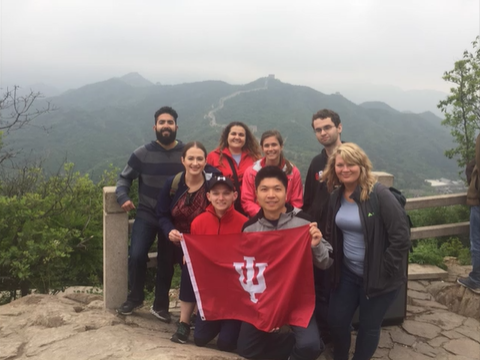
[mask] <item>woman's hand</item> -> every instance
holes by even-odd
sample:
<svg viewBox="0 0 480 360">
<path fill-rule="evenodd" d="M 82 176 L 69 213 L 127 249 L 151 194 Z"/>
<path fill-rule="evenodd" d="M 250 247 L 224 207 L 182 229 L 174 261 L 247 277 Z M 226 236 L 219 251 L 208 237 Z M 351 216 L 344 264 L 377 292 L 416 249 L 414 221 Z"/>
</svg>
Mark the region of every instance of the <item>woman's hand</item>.
<svg viewBox="0 0 480 360">
<path fill-rule="evenodd" d="M 316 222 L 312 222 L 311 224 L 310 222 L 310 227 L 309 232 L 312 240 L 311 241 L 311 246 L 314 247 L 318 245 L 321 241 L 322 237 L 322 234 L 320 230 L 318 229 L 317 224 Z"/>
<path fill-rule="evenodd" d="M 174 229 L 170 231 L 169 236 L 169 240 L 177 244 L 181 241 L 182 237 L 181 233 L 178 230 Z"/>
</svg>

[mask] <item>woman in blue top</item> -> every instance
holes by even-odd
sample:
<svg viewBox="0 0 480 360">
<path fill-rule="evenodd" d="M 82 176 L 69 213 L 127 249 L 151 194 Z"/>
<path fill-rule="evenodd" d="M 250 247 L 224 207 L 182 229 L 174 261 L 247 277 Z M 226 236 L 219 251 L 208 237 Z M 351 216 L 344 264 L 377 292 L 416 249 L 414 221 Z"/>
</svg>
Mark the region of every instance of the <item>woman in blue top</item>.
<svg viewBox="0 0 480 360">
<path fill-rule="evenodd" d="M 410 229 L 404 209 L 387 187 L 380 184 L 372 173 L 372 165 L 366 154 L 357 144 L 345 143 L 335 149 L 327 164 L 322 177 L 331 193 L 325 238 L 332 244 L 334 261 L 333 272 L 333 288 L 329 308 L 329 321 L 334 347 L 334 360 L 348 360 L 351 339 L 350 328 L 355 311 L 359 307 L 359 326 L 353 360 L 371 359 L 378 345 L 381 325 L 386 312 L 407 279 L 406 263 L 410 244 Z"/>
</svg>

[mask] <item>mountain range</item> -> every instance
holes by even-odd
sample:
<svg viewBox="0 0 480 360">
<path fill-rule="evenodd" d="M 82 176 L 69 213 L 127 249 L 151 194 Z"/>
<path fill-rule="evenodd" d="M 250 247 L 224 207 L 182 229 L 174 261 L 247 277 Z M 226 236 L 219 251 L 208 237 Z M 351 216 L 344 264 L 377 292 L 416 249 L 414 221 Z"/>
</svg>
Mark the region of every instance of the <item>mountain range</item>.
<svg viewBox="0 0 480 360">
<path fill-rule="evenodd" d="M 183 141 L 200 140 L 211 150 L 216 146 L 223 126 L 231 121 L 242 121 L 249 125 L 259 138 L 264 130 L 276 128 L 285 136 L 285 156 L 296 164 L 304 176 L 312 159 L 321 149 L 311 128 L 311 117 L 318 109 L 329 108 L 339 113 L 343 126 L 342 140 L 356 142 L 365 150 L 373 162 L 375 170 L 387 171 L 394 174 L 396 187 L 412 189 L 421 187 L 425 178 L 458 178 L 456 163 L 444 157 L 444 151 L 453 145 L 448 130 L 440 125 L 441 119 L 429 112 L 419 114 L 399 112 L 383 102 L 368 102 L 357 105 L 340 94 L 324 94 L 309 87 L 287 84 L 271 76 L 259 79 L 244 85 L 231 85 L 221 81 L 207 81 L 174 85 L 154 84 L 135 73 L 124 76 L 84 86 L 47 99 L 56 106 L 57 110 L 34 120 L 32 126 L 10 134 L 6 139 L 6 145 L 13 149 L 22 149 L 25 155 L 31 148 L 35 155 L 45 159 L 44 166 L 48 171 L 55 171 L 65 159 L 74 162 L 78 171 L 91 173 L 95 178 L 110 164 L 123 168 L 132 151 L 143 144 L 155 139 L 152 128 L 154 124 L 153 113 L 162 106 L 169 105 L 178 111 L 178 138 Z"/>
</svg>

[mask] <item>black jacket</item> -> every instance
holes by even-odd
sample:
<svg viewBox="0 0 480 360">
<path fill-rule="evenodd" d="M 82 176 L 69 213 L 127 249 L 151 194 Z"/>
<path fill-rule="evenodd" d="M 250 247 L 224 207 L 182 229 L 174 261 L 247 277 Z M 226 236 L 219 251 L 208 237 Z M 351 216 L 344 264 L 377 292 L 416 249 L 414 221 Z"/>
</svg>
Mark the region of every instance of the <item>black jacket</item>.
<svg viewBox="0 0 480 360">
<path fill-rule="evenodd" d="M 360 186 L 351 195 L 359 208 L 359 213 L 364 235 L 365 245 L 364 274 L 363 274 L 366 297 L 374 297 L 397 289 L 407 281 L 407 259 L 410 246 L 410 228 L 404 210 L 389 189 L 381 184 L 377 184 L 375 190 L 378 200 L 379 215 L 375 211 L 371 199 L 360 201 Z M 342 185 L 333 191 L 330 198 L 326 233 L 325 237 L 332 244 L 334 261 L 333 270 L 333 287 L 337 286 L 340 279 L 343 260 L 343 235 L 340 229 L 335 225 L 335 217 L 340 207 L 344 189 Z"/>
<path fill-rule="evenodd" d="M 324 148 L 321 153 L 313 158 L 309 167 L 305 181 L 304 200 L 303 211 L 309 214 L 313 221 L 316 221 L 322 234 L 325 232 L 329 199 L 330 195 L 327 188 L 326 183 L 319 181 L 328 160 L 328 157 Z"/>
</svg>

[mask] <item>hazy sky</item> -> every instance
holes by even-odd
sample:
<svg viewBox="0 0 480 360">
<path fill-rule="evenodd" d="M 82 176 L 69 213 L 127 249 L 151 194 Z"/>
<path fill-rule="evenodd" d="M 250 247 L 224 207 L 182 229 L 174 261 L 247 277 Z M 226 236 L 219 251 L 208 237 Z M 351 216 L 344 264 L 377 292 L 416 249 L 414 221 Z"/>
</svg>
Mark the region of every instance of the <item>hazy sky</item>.
<svg viewBox="0 0 480 360">
<path fill-rule="evenodd" d="M 479 0 L 314 0 L 310 1 L 258 0 L 154 0 L 150 1 L 102 0 L 0 0 L 0 88 L 16 84 L 25 86 L 41 82 L 63 89 L 71 88 L 136 71 L 153 82 L 172 84 L 214 79 L 239 84 L 247 83 L 272 72 L 284 82 L 311 86 L 322 91 L 352 83 L 389 84 L 406 89 L 432 89 L 447 91 L 449 87 L 441 78 L 443 72 L 451 68 L 479 33 Z"/>
</svg>

